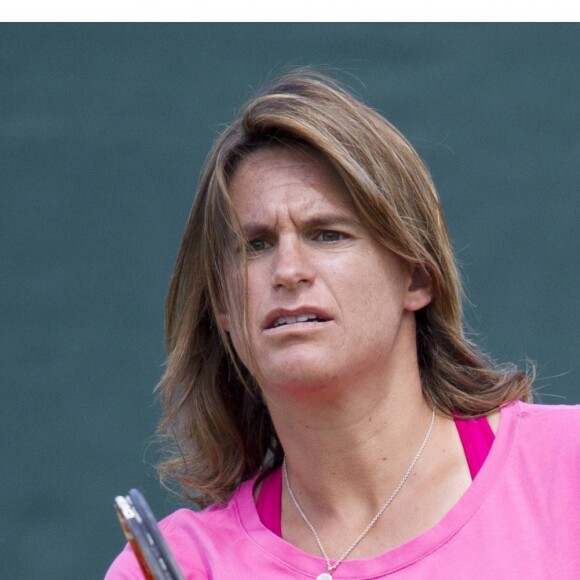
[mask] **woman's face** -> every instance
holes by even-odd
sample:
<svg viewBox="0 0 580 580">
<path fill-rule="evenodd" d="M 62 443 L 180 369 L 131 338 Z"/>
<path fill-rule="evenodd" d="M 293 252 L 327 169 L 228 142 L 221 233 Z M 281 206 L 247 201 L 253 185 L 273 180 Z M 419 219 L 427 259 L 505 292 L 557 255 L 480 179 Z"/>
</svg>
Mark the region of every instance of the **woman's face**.
<svg viewBox="0 0 580 580">
<path fill-rule="evenodd" d="M 412 272 L 397 256 L 375 242 L 352 208 L 344 185 L 333 169 L 316 154 L 280 147 L 274 147 L 253 153 L 239 165 L 231 181 L 231 194 L 240 222 L 248 253 L 247 277 L 248 289 L 247 319 L 250 345 L 264 389 L 292 389 L 295 393 L 308 392 L 336 381 L 353 380 L 369 372 L 383 372 L 395 354 L 401 355 L 402 341 L 409 342 L 409 337 L 403 335 L 404 320 L 430 301 L 429 289 L 415 287 Z M 230 333 L 234 346 L 246 365 L 240 326 L 241 308 L 233 304 L 220 315 L 220 323 Z M 415 349 L 414 326 L 410 325 L 413 333 L 411 344 L 403 347 Z"/>
</svg>

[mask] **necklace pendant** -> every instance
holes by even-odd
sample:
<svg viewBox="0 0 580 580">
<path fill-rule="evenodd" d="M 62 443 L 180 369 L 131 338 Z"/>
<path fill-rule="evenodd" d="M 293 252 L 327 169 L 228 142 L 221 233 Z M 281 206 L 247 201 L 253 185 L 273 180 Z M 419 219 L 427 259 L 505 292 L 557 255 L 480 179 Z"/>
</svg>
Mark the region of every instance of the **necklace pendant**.
<svg viewBox="0 0 580 580">
<path fill-rule="evenodd" d="M 316 580 L 332 580 L 332 576 L 330 573 L 326 572 L 319 575 L 318 575 Z"/>
</svg>

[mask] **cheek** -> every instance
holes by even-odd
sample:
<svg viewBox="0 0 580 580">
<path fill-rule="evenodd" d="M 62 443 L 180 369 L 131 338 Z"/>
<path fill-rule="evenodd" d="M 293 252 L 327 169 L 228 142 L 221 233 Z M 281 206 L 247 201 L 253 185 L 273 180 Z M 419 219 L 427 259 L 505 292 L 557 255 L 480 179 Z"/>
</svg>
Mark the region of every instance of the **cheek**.
<svg viewBox="0 0 580 580">
<path fill-rule="evenodd" d="M 267 303 L 271 287 L 269 282 L 270 278 L 270 272 L 266 264 L 251 264 L 248 270 L 247 289 L 247 307 L 249 330 L 253 335 L 260 327 L 263 320 L 267 313 Z"/>
<path fill-rule="evenodd" d="M 349 285 L 348 290 L 350 298 L 349 303 L 354 305 L 355 314 L 362 324 L 366 324 L 374 326 L 379 325 L 391 327 L 398 324 L 399 318 L 403 314 L 405 294 L 405 280 L 397 271 L 372 269 L 372 271 L 358 272 L 358 283 Z"/>
</svg>

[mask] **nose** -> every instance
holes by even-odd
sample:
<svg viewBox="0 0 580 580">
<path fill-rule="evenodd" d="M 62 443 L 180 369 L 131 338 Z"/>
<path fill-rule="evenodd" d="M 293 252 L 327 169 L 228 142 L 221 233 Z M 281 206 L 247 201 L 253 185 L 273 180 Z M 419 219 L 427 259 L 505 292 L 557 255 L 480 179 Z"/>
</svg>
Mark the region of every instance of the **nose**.
<svg viewBox="0 0 580 580">
<path fill-rule="evenodd" d="M 304 284 L 308 284 L 312 282 L 314 278 L 314 266 L 309 251 L 304 242 L 298 236 L 293 236 L 285 237 L 281 236 L 278 242 L 275 252 L 272 267 L 272 286 L 275 288 L 283 288 L 292 289 Z"/>
</svg>

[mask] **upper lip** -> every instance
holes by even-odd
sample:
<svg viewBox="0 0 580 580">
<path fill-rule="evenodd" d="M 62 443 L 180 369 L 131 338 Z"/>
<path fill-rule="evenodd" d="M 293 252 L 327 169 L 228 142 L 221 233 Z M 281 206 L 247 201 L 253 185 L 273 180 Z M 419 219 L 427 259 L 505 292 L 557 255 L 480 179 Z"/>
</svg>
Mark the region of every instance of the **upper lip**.
<svg viewBox="0 0 580 580">
<path fill-rule="evenodd" d="M 275 323 L 279 318 L 286 317 L 296 317 L 303 314 L 314 314 L 322 320 L 327 321 L 332 318 L 329 314 L 319 307 L 309 306 L 298 307 L 300 308 L 288 309 L 281 308 L 273 310 L 267 314 L 263 328 L 266 329 L 273 328 Z"/>
</svg>

